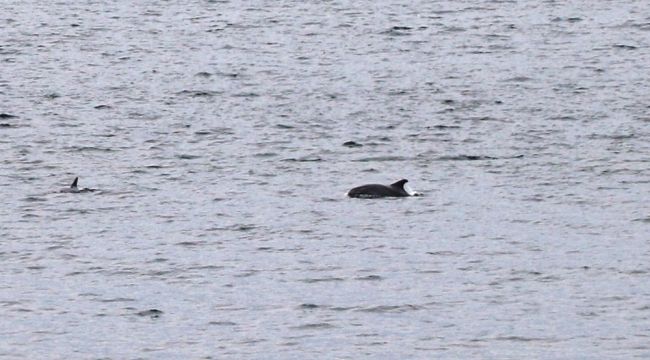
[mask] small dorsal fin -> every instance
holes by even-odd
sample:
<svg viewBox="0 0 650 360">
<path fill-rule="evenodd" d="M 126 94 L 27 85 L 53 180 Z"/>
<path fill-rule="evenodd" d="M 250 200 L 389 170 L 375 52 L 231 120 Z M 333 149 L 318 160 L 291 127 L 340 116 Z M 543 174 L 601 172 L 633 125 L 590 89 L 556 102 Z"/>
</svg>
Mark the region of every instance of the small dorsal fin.
<svg viewBox="0 0 650 360">
<path fill-rule="evenodd" d="M 402 179 L 398 181 L 392 184 L 391 183 L 391 187 L 396 187 L 400 189 L 403 189 L 404 184 L 405 184 L 409 181 L 406 179 Z"/>
<path fill-rule="evenodd" d="M 76 177 L 72 183 L 70 187 L 71 188 L 76 188 L 78 187 L 77 182 L 78 184 L 78 177 Z"/>
</svg>

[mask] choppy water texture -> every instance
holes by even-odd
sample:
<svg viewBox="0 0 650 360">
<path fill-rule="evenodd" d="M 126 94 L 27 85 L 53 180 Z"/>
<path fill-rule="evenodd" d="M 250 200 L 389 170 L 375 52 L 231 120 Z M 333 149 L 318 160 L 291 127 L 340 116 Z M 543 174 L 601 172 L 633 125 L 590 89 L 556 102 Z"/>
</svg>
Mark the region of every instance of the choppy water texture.
<svg viewBox="0 0 650 360">
<path fill-rule="evenodd" d="M 0 14 L 0 200 L 0 358 L 157 358 L 308 359 L 312 358 L 509 359 L 650 358 L 650 129 L 650 17 L 646 1 L 135 1 L 8 1 Z M 402 178 L 425 196 L 393 200 L 346 199 L 346 190 L 364 183 L 390 183 Z M 79 175 L 79 186 L 99 189 L 88 193 L 57 193 Z"/>
</svg>

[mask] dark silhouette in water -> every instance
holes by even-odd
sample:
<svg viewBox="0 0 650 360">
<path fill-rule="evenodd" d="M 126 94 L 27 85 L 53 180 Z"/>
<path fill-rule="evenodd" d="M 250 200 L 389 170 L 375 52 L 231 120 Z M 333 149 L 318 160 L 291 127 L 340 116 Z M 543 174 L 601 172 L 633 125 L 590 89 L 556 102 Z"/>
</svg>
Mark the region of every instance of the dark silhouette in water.
<svg viewBox="0 0 650 360">
<path fill-rule="evenodd" d="M 95 191 L 95 189 L 85 188 L 81 188 L 83 189 L 78 188 L 78 177 L 76 177 L 72 183 L 69 188 L 62 189 L 60 192 L 65 193 L 76 193 L 91 192 Z"/>
<path fill-rule="evenodd" d="M 404 185 L 409 181 L 405 179 L 402 179 L 390 185 L 369 184 L 356 187 L 348 191 L 347 196 L 354 198 L 369 198 L 392 197 L 403 197 L 412 196 L 404 189 Z"/>
</svg>

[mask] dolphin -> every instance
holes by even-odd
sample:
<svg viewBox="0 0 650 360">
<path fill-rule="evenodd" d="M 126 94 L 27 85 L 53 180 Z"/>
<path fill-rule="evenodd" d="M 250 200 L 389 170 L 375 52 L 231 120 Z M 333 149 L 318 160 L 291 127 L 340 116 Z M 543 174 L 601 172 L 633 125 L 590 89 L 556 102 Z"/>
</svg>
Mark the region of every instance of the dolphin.
<svg viewBox="0 0 650 360">
<path fill-rule="evenodd" d="M 347 196 L 354 198 L 369 198 L 392 197 L 402 197 L 413 196 L 404 189 L 404 185 L 409 181 L 405 179 L 402 179 L 390 185 L 372 184 L 363 185 L 352 189 L 348 191 Z"/>
<path fill-rule="evenodd" d="M 60 191 L 62 193 L 77 193 L 92 192 L 96 190 L 97 189 L 85 188 L 78 188 L 78 177 L 75 177 L 74 181 L 72 183 L 69 188 L 65 188 Z"/>
</svg>

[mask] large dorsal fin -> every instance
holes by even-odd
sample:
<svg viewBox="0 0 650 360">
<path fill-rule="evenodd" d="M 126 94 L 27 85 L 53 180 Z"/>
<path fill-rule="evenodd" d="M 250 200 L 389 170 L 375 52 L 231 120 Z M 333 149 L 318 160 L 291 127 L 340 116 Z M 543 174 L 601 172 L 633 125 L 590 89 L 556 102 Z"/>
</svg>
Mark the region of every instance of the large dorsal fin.
<svg viewBox="0 0 650 360">
<path fill-rule="evenodd" d="M 78 187 L 77 182 L 78 184 L 78 177 L 76 177 L 72 183 L 70 187 L 70 188 L 74 188 L 73 189 Z"/>
<path fill-rule="evenodd" d="M 402 179 L 398 181 L 392 184 L 391 183 L 391 187 L 395 187 L 401 189 L 403 189 L 404 185 L 409 181 L 406 179 Z"/>
</svg>

